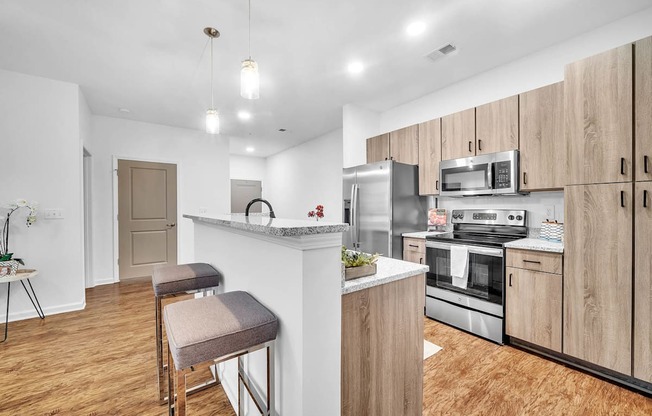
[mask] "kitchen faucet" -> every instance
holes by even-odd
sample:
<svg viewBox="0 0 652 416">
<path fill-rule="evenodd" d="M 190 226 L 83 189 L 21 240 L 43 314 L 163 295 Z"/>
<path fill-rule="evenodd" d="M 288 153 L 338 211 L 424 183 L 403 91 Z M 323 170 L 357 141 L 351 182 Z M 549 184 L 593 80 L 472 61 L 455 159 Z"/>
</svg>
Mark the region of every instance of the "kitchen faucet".
<svg viewBox="0 0 652 416">
<path fill-rule="evenodd" d="M 247 204 L 245 212 L 245 216 L 249 217 L 249 212 L 250 208 L 254 203 L 259 202 L 263 203 L 267 205 L 270 211 L 270 218 L 276 218 L 273 209 L 271 205 L 267 200 L 260 198 L 256 198 L 252 200 Z"/>
</svg>

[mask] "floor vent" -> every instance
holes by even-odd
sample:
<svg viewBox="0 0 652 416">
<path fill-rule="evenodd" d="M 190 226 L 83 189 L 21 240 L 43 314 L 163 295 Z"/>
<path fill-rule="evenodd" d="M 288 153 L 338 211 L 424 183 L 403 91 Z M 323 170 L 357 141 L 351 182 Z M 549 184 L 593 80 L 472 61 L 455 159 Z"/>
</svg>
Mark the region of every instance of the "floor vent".
<svg viewBox="0 0 652 416">
<path fill-rule="evenodd" d="M 446 55 L 448 55 L 456 51 L 457 49 L 454 45 L 450 44 L 447 44 L 437 49 L 426 55 L 426 58 L 432 60 L 430 61 L 435 61 L 442 57 Z"/>
</svg>

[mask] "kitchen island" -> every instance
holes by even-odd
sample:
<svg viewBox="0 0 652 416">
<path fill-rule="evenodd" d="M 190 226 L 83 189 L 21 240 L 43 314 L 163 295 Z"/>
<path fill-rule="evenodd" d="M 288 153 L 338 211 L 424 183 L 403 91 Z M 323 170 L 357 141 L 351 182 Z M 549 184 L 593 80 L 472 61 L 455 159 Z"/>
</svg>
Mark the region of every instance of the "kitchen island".
<svg viewBox="0 0 652 416">
<path fill-rule="evenodd" d="M 364 313 L 364 299 L 371 299 L 370 305 L 382 308 L 379 296 L 387 303 L 381 314 L 395 310 L 406 290 L 413 292 L 411 297 L 423 303 L 423 274 L 428 267 L 389 259 L 380 259 L 375 284 L 371 276 L 357 282 L 343 282 L 340 257 L 342 234 L 347 228 L 346 224 L 302 220 L 274 219 L 262 216 L 223 215 L 207 216 L 183 215 L 194 221 L 195 247 L 195 260 L 212 264 L 223 274 L 224 280 L 219 289 L 219 293 L 237 290 L 247 291 L 279 317 L 279 328 L 275 354 L 276 414 L 288 415 L 336 415 L 342 412 L 342 399 L 347 397 L 341 388 L 343 357 L 349 350 L 343 342 L 343 319 L 343 310 Z M 415 316 L 401 315 L 403 320 L 415 318 L 415 322 L 403 322 L 401 327 L 410 328 L 419 342 L 411 342 L 409 348 L 422 351 L 423 306 L 414 303 L 410 308 Z M 218 369 L 224 389 L 235 409 L 237 401 L 237 381 L 235 363 L 227 363 Z M 264 352 L 260 351 L 248 356 L 245 364 L 256 385 L 264 387 L 265 365 Z M 353 341 L 363 346 L 369 345 L 371 354 L 391 353 L 393 340 L 387 339 L 389 346 L 380 345 L 377 335 Z M 419 375 L 417 382 L 421 386 L 422 357 L 409 364 Z M 372 321 L 373 328 L 382 329 L 386 322 Z M 245 403 L 245 415 L 250 408 L 255 413 L 253 402 Z M 379 357 L 375 355 L 363 361 L 371 363 Z M 372 373 L 380 376 L 377 364 Z M 354 301 L 347 307 L 347 295 Z M 361 317 L 359 313 L 352 318 L 351 323 Z M 391 378 L 392 374 L 383 373 L 382 378 Z M 411 283 L 403 287 L 403 281 Z"/>
</svg>

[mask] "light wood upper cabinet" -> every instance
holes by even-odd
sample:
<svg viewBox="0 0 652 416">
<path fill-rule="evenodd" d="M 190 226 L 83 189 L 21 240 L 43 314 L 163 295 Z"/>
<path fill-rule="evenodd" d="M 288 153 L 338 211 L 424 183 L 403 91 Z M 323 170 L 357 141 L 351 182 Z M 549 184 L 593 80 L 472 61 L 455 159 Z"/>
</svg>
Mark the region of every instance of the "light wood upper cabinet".
<svg viewBox="0 0 652 416">
<path fill-rule="evenodd" d="M 442 134 L 441 138 L 442 142 L 442 160 L 446 160 L 474 156 L 476 151 L 475 146 L 475 108 L 473 108 L 446 116 L 441 119 L 442 126 L 441 127 Z"/>
<path fill-rule="evenodd" d="M 506 272 L 507 277 L 506 296 L 506 311 L 505 322 L 507 335 L 535 344 L 554 351 L 561 352 L 562 344 L 562 276 L 558 274 L 539 272 L 517 268 L 507 267 Z"/>
<path fill-rule="evenodd" d="M 380 161 L 389 160 L 389 133 L 384 134 L 367 139 L 366 143 L 367 159 L 367 163 L 372 163 Z"/>
<path fill-rule="evenodd" d="M 565 66 L 565 129 L 567 148 L 567 167 L 568 171 L 567 184 L 581 184 L 626 182 L 632 180 L 633 126 L 633 46 L 629 44 Z"/>
<path fill-rule="evenodd" d="M 564 341 L 563 352 L 572 356 L 624 374 L 631 374 L 632 347 L 631 343 L 633 291 L 632 283 L 633 193 L 633 184 L 611 184 L 567 186 L 565 192 L 564 297 L 563 301 L 564 321 L 563 337 Z"/>
<path fill-rule="evenodd" d="M 564 187 L 566 170 L 565 162 L 566 158 L 566 146 L 564 134 L 564 83 L 560 82 L 521 94 L 519 100 L 520 164 L 521 168 L 520 189 L 526 191 L 554 189 L 560 189 Z"/>
<path fill-rule="evenodd" d="M 439 194 L 439 163 L 441 160 L 441 119 L 438 118 L 418 125 L 419 147 L 419 195 L 434 195 Z"/>
<path fill-rule="evenodd" d="M 635 42 L 635 98 L 635 139 L 636 147 L 635 151 L 636 181 L 647 181 L 652 180 L 652 36 Z"/>
<path fill-rule="evenodd" d="M 476 107 L 476 155 L 519 149 L 519 96 L 513 96 Z"/>
<path fill-rule="evenodd" d="M 389 133 L 390 139 L 389 138 L 390 159 L 402 163 L 416 165 L 419 163 L 419 144 L 418 125 L 412 125 Z"/>
<path fill-rule="evenodd" d="M 652 182 L 638 182 L 635 186 L 635 198 L 633 203 L 635 212 L 635 274 L 634 349 L 634 377 L 652 384 L 652 243 L 651 239 L 652 231 Z"/>
</svg>

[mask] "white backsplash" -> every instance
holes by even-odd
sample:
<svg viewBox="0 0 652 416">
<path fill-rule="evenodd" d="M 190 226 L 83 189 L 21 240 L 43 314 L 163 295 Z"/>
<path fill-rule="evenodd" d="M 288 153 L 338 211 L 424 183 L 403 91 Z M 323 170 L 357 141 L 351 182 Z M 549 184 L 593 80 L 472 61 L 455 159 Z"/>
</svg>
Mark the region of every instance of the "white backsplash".
<svg viewBox="0 0 652 416">
<path fill-rule="evenodd" d="M 527 210 L 528 219 L 527 224 L 528 227 L 537 229 L 541 227 L 541 222 L 547 219 L 554 220 L 564 223 L 564 199 L 562 190 L 557 192 L 537 192 L 521 196 L 498 196 L 476 197 L 428 197 L 428 202 L 429 208 L 434 208 L 438 202 L 437 208 L 443 208 L 448 210 L 448 221 L 450 224 L 450 211 L 456 209 L 510 209 Z M 555 214 L 553 218 L 547 218 L 546 213 L 547 207 L 554 207 Z"/>
</svg>

